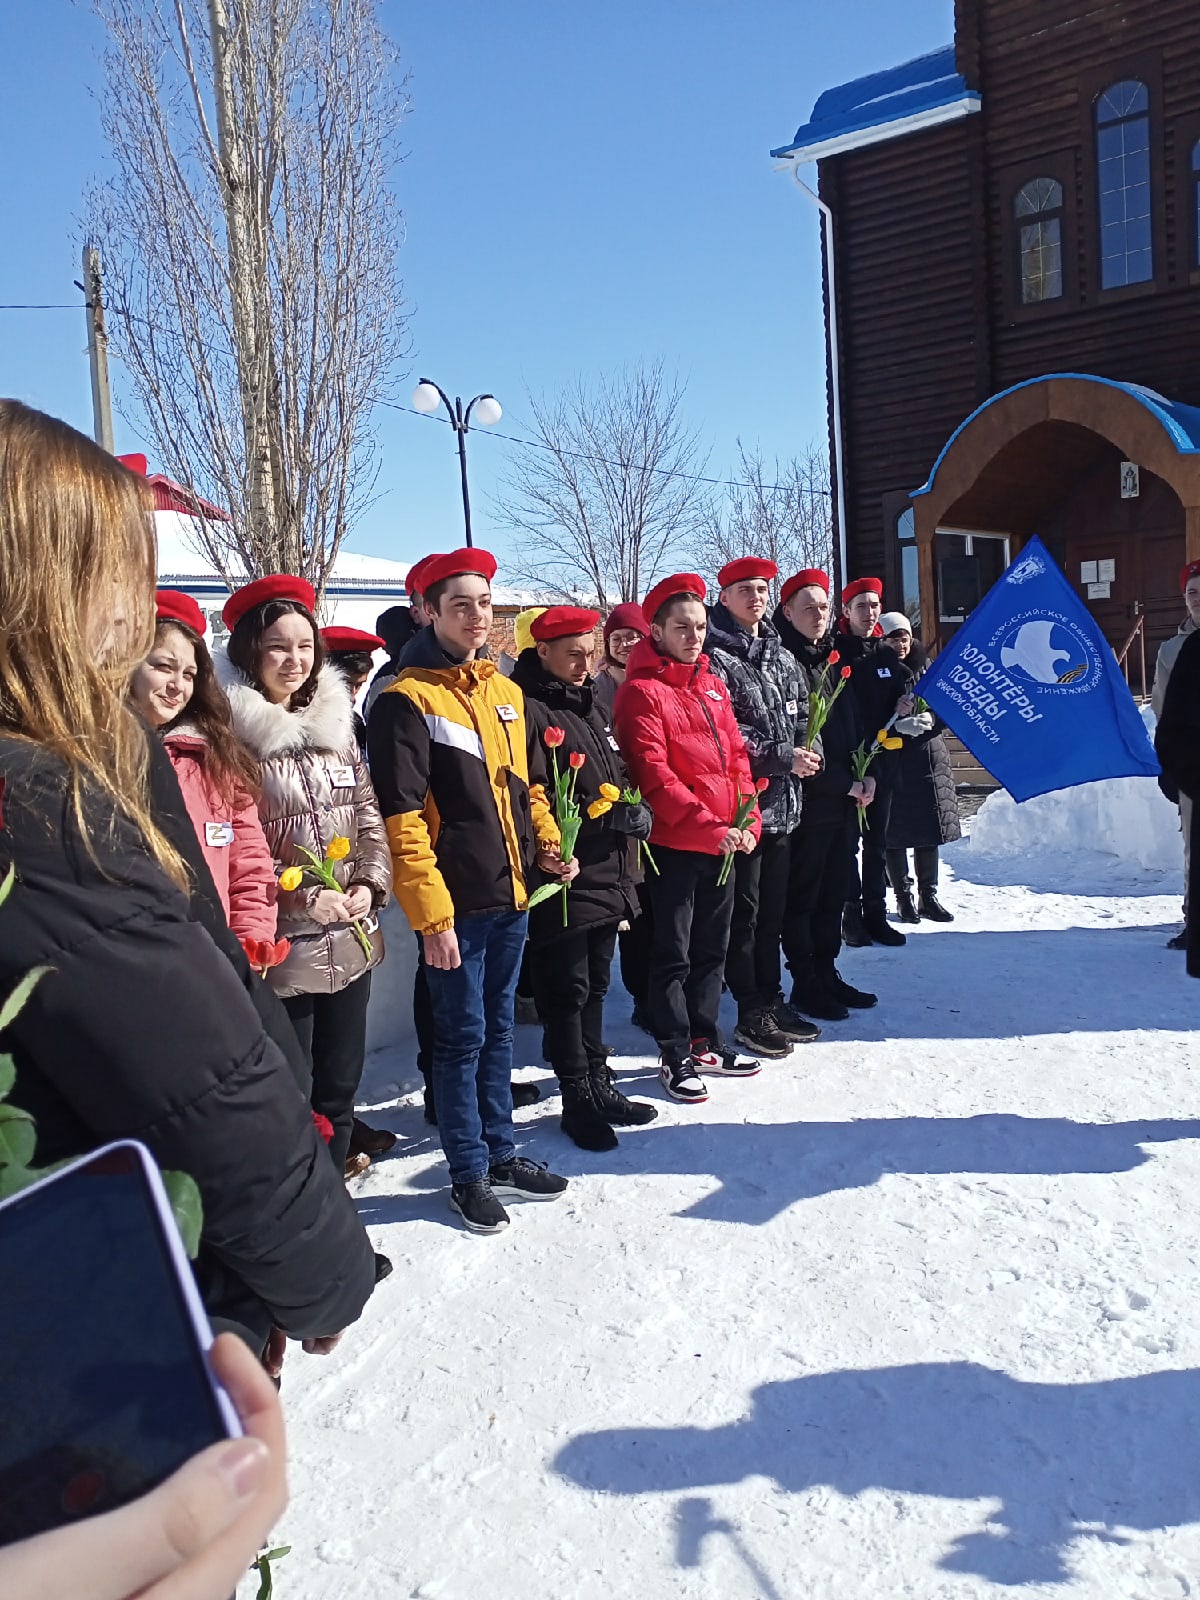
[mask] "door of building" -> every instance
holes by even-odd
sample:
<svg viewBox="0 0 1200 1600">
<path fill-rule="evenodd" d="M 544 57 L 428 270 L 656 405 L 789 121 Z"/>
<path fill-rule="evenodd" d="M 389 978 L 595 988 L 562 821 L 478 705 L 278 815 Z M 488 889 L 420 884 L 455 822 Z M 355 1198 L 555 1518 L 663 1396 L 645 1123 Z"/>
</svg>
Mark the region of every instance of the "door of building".
<svg viewBox="0 0 1200 1600">
<path fill-rule="evenodd" d="M 1183 531 L 1169 528 L 1147 528 L 1131 534 L 1080 534 L 1067 539 L 1065 550 L 1066 574 L 1097 620 L 1110 644 L 1119 651 L 1129 636 L 1140 614 L 1145 616 L 1147 658 L 1152 668 L 1159 644 L 1176 630 L 1183 615 L 1178 578 L 1184 559 Z"/>
</svg>

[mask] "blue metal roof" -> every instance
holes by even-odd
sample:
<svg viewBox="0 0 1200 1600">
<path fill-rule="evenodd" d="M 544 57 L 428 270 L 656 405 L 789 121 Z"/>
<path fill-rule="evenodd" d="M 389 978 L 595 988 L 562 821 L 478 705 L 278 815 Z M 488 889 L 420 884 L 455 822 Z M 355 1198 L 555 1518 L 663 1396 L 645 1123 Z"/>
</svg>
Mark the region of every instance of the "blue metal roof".
<svg viewBox="0 0 1200 1600">
<path fill-rule="evenodd" d="M 913 498 L 929 493 L 944 459 L 958 438 L 974 419 L 1000 400 L 1027 387 L 1061 378 L 1069 378 L 1124 391 L 1151 413 L 1164 429 L 1180 455 L 1200 455 L 1200 409 L 1167 399 L 1147 387 L 1082 373 L 1050 373 L 1015 385 L 991 397 L 968 416 L 952 434 L 939 454 L 926 483 L 913 493 Z"/>
<path fill-rule="evenodd" d="M 980 110 L 981 97 L 956 70 L 954 47 L 950 46 L 901 65 L 828 90 L 817 99 L 810 121 L 798 129 L 792 144 L 771 151 L 774 158 L 815 159 L 878 142 Z"/>
</svg>

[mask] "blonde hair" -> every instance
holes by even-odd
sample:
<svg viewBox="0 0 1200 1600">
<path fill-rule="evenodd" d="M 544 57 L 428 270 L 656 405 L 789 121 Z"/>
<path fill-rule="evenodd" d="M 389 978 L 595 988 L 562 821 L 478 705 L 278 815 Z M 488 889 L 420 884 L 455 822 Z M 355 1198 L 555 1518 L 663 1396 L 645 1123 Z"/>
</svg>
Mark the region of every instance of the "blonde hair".
<svg viewBox="0 0 1200 1600">
<path fill-rule="evenodd" d="M 179 888 L 190 887 L 185 864 L 151 818 L 148 788 L 149 749 L 146 729 L 125 702 L 129 675 L 153 646 L 156 551 L 148 487 L 118 461 L 70 426 L 12 400 L 0 400 L 0 731 L 53 751 L 69 769 L 74 815 L 88 848 L 95 853 L 84 805 L 86 790 L 100 788 L 139 830 L 152 856 Z"/>
</svg>

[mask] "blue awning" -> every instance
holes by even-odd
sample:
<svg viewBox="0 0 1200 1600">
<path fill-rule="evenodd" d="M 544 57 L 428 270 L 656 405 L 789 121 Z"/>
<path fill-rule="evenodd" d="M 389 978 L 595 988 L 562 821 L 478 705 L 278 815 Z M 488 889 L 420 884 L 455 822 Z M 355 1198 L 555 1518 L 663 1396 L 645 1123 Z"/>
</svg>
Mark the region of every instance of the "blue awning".
<svg viewBox="0 0 1200 1600">
<path fill-rule="evenodd" d="M 956 69 L 955 52 L 951 46 L 904 64 L 825 91 L 817 100 L 810 121 L 798 129 L 792 144 L 771 151 L 772 157 L 797 161 L 816 160 L 905 135 L 980 111 L 982 98 Z"/>
</svg>

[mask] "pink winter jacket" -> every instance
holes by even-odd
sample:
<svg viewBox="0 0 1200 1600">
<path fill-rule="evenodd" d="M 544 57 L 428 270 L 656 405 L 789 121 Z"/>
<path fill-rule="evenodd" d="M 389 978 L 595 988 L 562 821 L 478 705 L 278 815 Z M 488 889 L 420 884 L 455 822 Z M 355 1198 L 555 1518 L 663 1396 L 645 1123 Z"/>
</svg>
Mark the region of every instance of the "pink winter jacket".
<svg viewBox="0 0 1200 1600">
<path fill-rule="evenodd" d="M 178 779 L 185 803 L 234 935 L 239 939 L 276 940 L 277 886 L 272 857 L 254 799 L 248 791 L 240 790 L 236 804 L 231 807 L 206 773 L 207 744 L 197 732 L 182 726 L 165 736 L 164 744 Z"/>
</svg>

